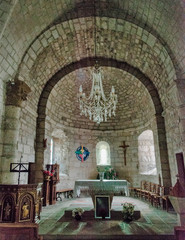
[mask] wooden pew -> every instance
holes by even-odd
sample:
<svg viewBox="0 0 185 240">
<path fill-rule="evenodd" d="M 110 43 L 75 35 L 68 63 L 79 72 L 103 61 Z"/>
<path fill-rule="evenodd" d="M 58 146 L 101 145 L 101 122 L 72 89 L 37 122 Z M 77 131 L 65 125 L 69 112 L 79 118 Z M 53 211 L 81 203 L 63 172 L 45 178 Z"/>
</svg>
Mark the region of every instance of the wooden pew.
<svg viewBox="0 0 185 240">
<path fill-rule="evenodd" d="M 61 202 L 62 200 L 62 196 L 63 194 L 64 198 L 69 198 L 69 197 L 73 198 L 73 189 L 59 189 L 61 190 L 57 190 L 56 193 L 56 200 L 60 199 Z"/>
</svg>

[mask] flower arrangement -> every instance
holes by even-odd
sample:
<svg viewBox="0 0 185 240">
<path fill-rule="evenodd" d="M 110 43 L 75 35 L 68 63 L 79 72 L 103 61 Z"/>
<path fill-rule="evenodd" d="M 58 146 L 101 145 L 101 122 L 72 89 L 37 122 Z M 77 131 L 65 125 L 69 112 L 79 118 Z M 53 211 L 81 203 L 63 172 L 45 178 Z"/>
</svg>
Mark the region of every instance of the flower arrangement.
<svg viewBox="0 0 185 240">
<path fill-rule="evenodd" d="M 117 178 L 117 174 L 115 170 L 110 166 L 105 166 L 103 170 L 101 169 L 103 168 L 97 167 L 98 172 L 104 172 L 104 179 L 116 180 Z"/>
<path fill-rule="evenodd" d="M 51 176 L 49 177 L 53 176 L 54 170 L 51 170 L 51 172 L 46 170 L 43 170 L 43 174 L 46 176 Z"/>
<path fill-rule="evenodd" d="M 82 208 L 76 208 L 72 210 L 72 215 L 74 218 L 76 214 L 80 215 L 81 217 L 84 211 Z"/>
<path fill-rule="evenodd" d="M 72 218 L 73 216 L 76 220 L 80 220 L 82 215 L 84 211 L 82 208 L 76 208 L 72 210 Z"/>
<path fill-rule="evenodd" d="M 123 214 L 123 220 L 128 221 L 132 221 L 133 219 L 134 212 L 134 208 L 135 206 L 131 203 L 125 202 L 127 203 L 122 204 L 123 208 L 122 212 Z"/>
</svg>

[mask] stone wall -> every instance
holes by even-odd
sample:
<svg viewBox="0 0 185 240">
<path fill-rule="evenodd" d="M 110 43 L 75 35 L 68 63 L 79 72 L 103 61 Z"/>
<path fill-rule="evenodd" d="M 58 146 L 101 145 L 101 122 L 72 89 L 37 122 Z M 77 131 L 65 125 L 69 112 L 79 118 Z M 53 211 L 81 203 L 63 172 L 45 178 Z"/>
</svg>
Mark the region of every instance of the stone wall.
<svg viewBox="0 0 185 240">
<path fill-rule="evenodd" d="M 23 4 L 19 1 L 8 0 L 0 2 L 0 34 L 1 45 L 0 50 L 0 156 L 2 161 L 2 149 L 5 107 L 4 101 L 5 97 L 5 82 L 15 77 L 15 73 L 19 72 L 21 79 L 31 87 L 33 93 L 28 105 L 21 108 L 19 138 L 17 143 L 16 154 L 17 161 L 23 153 L 23 160 L 27 162 L 35 161 L 35 153 L 36 113 L 40 95 L 46 82 L 53 77 L 56 72 L 66 65 L 94 55 L 94 44 L 92 34 L 94 7 L 92 1 L 78 1 L 70 0 L 67 5 L 67 1 L 47 1 L 40 2 L 36 0 Z M 128 63 L 138 69 L 151 80 L 156 88 L 163 106 L 167 135 L 168 151 L 172 176 L 174 180 L 176 172 L 175 153 L 185 150 L 183 140 L 185 124 L 182 124 L 182 128 L 179 132 L 178 100 L 174 99 L 171 105 L 171 96 L 176 96 L 176 91 L 171 87 L 175 78 L 184 78 L 184 63 L 183 59 L 185 51 L 178 51 L 184 49 L 183 6 L 177 1 L 148 1 L 143 5 L 142 1 L 112 1 L 110 5 L 104 1 L 95 1 L 102 11 L 97 11 L 98 40 L 97 44 L 99 56 L 116 59 Z M 110 120 L 99 128 L 98 136 L 105 138 L 112 143 L 116 139 L 125 140 L 131 146 L 135 146 L 130 154 L 128 148 L 128 162 L 130 157 L 130 164 L 134 166 L 128 170 L 134 176 L 135 172 L 136 156 L 132 164 L 132 158 L 136 155 L 137 141 L 133 136 L 138 137 L 137 127 L 143 125 L 142 130 L 146 129 L 145 124 L 150 121 L 153 116 L 154 110 L 147 92 L 142 90 L 142 85 L 134 76 L 134 71 L 128 73 L 110 68 L 106 77 L 115 77 L 114 83 L 117 84 L 117 92 L 122 87 L 123 94 L 119 103 L 120 109 L 124 108 L 119 119 L 114 122 Z M 65 95 L 56 90 L 52 101 L 48 102 L 46 124 L 46 138 L 51 138 L 52 128 L 65 126 L 67 130 L 69 126 L 74 128 L 74 133 L 69 133 L 69 143 L 74 144 L 73 139 L 79 146 L 79 133 L 84 128 L 94 130 L 93 134 L 96 136 L 97 127 L 84 118 L 80 124 L 77 111 L 74 119 L 71 110 L 77 106 L 76 98 L 70 92 L 76 93 L 79 86 L 75 85 L 75 77 L 77 82 L 86 84 L 82 76 L 86 76 L 79 70 L 64 77 L 58 84 L 59 89 L 64 87 L 63 82 L 66 83 Z M 122 156 L 120 151 L 113 148 L 112 155 L 116 159 L 115 163 L 119 166 Z M 48 148 L 45 152 L 45 164 L 49 159 Z M 110 90 L 109 81 L 105 87 L 106 91 Z M 11 143 L 11 138 L 9 143 L 4 141 L 4 148 Z M 125 134 L 131 127 L 135 128 L 130 131 L 130 135 Z M 109 129 L 112 135 L 116 134 L 115 139 L 108 134 Z M 123 130 L 123 135 L 119 136 L 119 129 Z M 94 148 L 96 140 L 94 140 L 90 149 Z M 60 100 L 66 104 L 61 107 Z M 122 78 L 127 78 L 126 82 L 122 82 Z M 55 98 L 61 93 L 62 98 Z M 126 101 L 123 96 L 128 93 Z M 22 183 L 26 176 L 22 175 Z M 182 112 L 181 120 L 184 121 Z M 55 114 L 58 110 L 61 114 Z M 73 102 L 69 96 L 73 97 Z M 65 113 L 66 105 L 68 108 Z M 133 87 L 129 86 L 131 82 Z M 51 120 L 52 113 L 54 116 Z M 127 114 L 125 119 L 125 111 Z"/>
<path fill-rule="evenodd" d="M 145 179 L 150 180 L 154 182 L 158 182 L 158 175 L 154 176 L 140 175 L 138 165 L 139 167 L 138 156 L 138 137 L 143 130 L 150 128 L 150 126 L 146 126 L 145 129 L 141 128 L 137 128 L 134 130 L 106 131 L 90 130 L 78 129 L 62 126 L 61 127 L 58 123 L 57 127 L 62 129 L 65 133 L 68 139 L 68 159 L 66 159 L 69 169 L 68 175 L 60 177 L 60 183 L 56 186 L 59 188 L 74 187 L 74 181 L 78 179 L 96 179 L 98 174 L 97 170 L 96 157 L 96 144 L 100 141 L 107 141 L 110 146 L 111 162 L 111 166 L 117 171 L 119 179 L 126 179 L 134 186 L 139 186 L 141 180 Z M 90 155 L 88 159 L 82 163 L 76 157 L 75 150 L 81 145 L 85 146 L 89 151 Z M 126 158 L 127 156 L 127 163 L 125 167 L 124 163 L 124 158 L 123 149 L 118 146 L 123 145 L 123 141 L 126 141 L 126 144 L 130 146 L 127 149 Z M 50 155 L 50 147 L 48 146 L 45 153 L 45 163 L 48 163 L 48 159 Z M 155 149 L 157 166 L 159 166 L 160 163 L 157 144 L 156 145 Z M 154 136 L 155 142 L 157 141 L 156 134 L 154 131 Z M 158 172 L 160 172 L 160 167 L 158 167 Z M 50 142 L 50 137 L 48 136 L 49 143 Z"/>
</svg>

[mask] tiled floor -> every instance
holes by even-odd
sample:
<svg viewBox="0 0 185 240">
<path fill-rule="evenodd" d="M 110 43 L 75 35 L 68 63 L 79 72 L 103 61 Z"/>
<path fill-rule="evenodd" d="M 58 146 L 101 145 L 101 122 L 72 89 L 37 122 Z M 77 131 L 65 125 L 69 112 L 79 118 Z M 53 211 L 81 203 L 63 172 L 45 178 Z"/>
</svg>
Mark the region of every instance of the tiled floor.
<svg viewBox="0 0 185 240">
<path fill-rule="evenodd" d="M 71 210 L 76 207 L 82 207 L 85 211 L 93 210 L 93 204 L 91 198 L 81 198 L 66 200 L 61 202 L 59 201 L 54 205 L 43 208 L 41 215 L 41 220 L 39 224 L 39 234 L 43 235 L 44 239 L 91 239 L 137 239 L 135 240 L 144 239 L 148 240 L 151 239 L 166 239 L 175 239 L 174 234 L 174 226 L 177 226 L 177 217 L 174 211 L 168 212 L 163 210 L 157 209 L 151 206 L 147 203 L 134 198 L 128 197 L 119 197 L 117 196 L 113 198 L 112 209 L 117 211 L 121 211 L 122 209 L 121 203 L 126 202 L 132 202 L 135 206 L 135 210 L 140 210 L 141 214 L 141 218 L 130 223 L 126 223 L 121 220 L 106 220 L 96 219 L 77 221 L 73 218 L 65 218 L 64 215 L 65 210 Z"/>
</svg>

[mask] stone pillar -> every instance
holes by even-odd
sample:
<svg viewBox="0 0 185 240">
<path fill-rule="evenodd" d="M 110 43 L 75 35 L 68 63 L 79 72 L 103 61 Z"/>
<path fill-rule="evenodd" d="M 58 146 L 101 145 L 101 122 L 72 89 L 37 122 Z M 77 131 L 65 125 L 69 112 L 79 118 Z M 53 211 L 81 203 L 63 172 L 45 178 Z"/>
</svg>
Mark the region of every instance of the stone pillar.
<svg viewBox="0 0 185 240">
<path fill-rule="evenodd" d="M 3 143 L 3 151 L 1 163 L 1 183 L 6 184 L 17 184 L 18 178 L 18 174 L 16 173 L 11 173 L 10 170 L 10 163 L 15 163 L 19 162 L 19 159 L 17 159 L 17 144 L 19 135 L 20 123 L 20 118 L 21 108 L 22 102 L 26 100 L 27 99 L 27 95 L 30 91 L 30 88 L 23 82 L 17 79 L 12 83 L 13 82 L 8 82 L 7 85 L 7 90 L 5 114 L 4 136 Z"/>
<path fill-rule="evenodd" d="M 43 175 L 42 170 L 45 169 L 44 162 L 44 152 L 45 148 L 43 144 L 45 133 L 45 116 L 44 112 L 43 114 L 40 113 L 38 118 L 37 119 L 37 123 L 36 140 L 35 158 L 36 165 L 35 168 L 35 183 L 39 183 L 43 182 Z M 43 112 L 45 111 L 44 109 Z M 41 107 L 40 109 L 42 109 Z"/>
<path fill-rule="evenodd" d="M 185 79 L 178 79 L 176 80 L 175 81 L 177 86 L 179 101 L 180 105 L 179 103 L 179 125 L 181 136 L 182 143 L 182 147 L 185 153 L 185 143 L 184 145 L 185 141 Z"/>
<path fill-rule="evenodd" d="M 183 152 L 185 152 L 185 79 L 179 79 L 175 80 L 178 92 L 179 103 L 180 103 L 179 107 L 178 111 L 179 109 L 179 124 L 181 136 L 182 146 Z"/>
<path fill-rule="evenodd" d="M 161 115 L 156 115 L 156 119 L 158 135 L 159 150 L 161 165 L 161 175 L 162 185 L 166 187 L 170 187 L 171 185 L 171 177 L 169 163 L 168 153 L 167 149 L 166 134 L 164 119 Z"/>
</svg>

